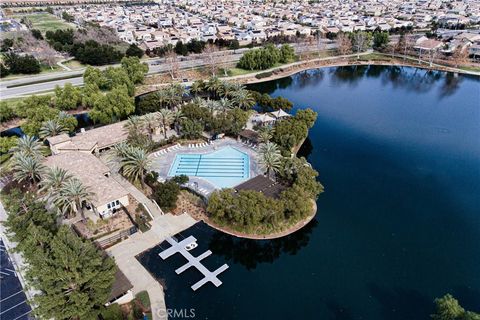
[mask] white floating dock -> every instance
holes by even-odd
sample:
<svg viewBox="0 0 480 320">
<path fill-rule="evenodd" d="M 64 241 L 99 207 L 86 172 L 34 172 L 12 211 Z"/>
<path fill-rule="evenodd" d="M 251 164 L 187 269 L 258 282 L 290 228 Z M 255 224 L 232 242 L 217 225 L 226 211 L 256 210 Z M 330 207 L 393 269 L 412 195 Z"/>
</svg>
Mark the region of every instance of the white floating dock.
<svg viewBox="0 0 480 320">
<path fill-rule="evenodd" d="M 216 277 L 222 272 L 228 269 L 228 265 L 224 264 L 213 272 L 209 271 L 200 261 L 204 259 L 213 253 L 209 250 L 208 250 L 199 256 L 195 257 L 188 251 L 184 248 L 189 244 L 197 240 L 194 236 L 190 236 L 185 239 L 179 242 L 174 239 L 170 237 L 166 239 L 171 245 L 170 247 L 160 253 L 159 256 L 164 260 L 176 253 L 181 253 L 189 262 L 174 271 L 178 274 L 183 272 L 189 268 L 193 266 L 203 274 L 205 277 L 190 287 L 195 291 L 202 286 L 208 282 L 212 283 L 217 287 L 223 283 Z"/>
</svg>

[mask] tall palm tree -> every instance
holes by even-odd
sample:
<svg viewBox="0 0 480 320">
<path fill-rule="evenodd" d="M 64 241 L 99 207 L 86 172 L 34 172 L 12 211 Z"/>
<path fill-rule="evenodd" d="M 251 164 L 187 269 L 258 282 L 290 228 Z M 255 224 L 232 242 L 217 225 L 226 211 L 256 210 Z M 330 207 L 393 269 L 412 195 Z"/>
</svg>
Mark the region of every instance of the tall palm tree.
<svg viewBox="0 0 480 320">
<path fill-rule="evenodd" d="M 220 98 L 222 99 L 218 100 L 218 105 L 220 111 L 221 109 L 222 113 L 224 113 L 228 110 L 232 109 L 233 106 L 231 101 L 226 98 Z"/>
<path fill-rule="evenodd" d="M 124 125 L 124 127 L 127 131 L 132 132 L 143 132 L 145 125 L 143 117 L 135 115 L 131 116 L 130 116 Z"/>
<path fill-rule="evenodd" d="M 199 80 L 194 82 L 190 88 L 190 93 L 196 96 L 203 92 L 205 87 L 205 83 L 203 80 Z"/>
<path fill-rule="evenodd" d="M 59 192 L 63 185 L 66 181 L 72 178 L 72 177 L 65 169 L 57 167 L 53 167 L 46 170 L 42 176 L 39 192 L 41 193 L 45 193 L 47 198 L 53 198 L 55 194 Z"/>
<path fill-rule="evenodd" d="M 160 109 L 157 113 L 159 120 L 163 128 L 164 134 L 164 138 L 167 139 L 167 131 L 169 127 L 173 122 L 173 113 L 171 110 L 167 109 Z"/>
<path fill-rule="evenodd" d="M 68 129 L 63 126 L 58 120 L 54 119 L 43 122 L 42 126 L 40 129 L 39 134 L 40 138 L 44 139 L 48 137 L 52 137 L 63 133 L 67 133 Z"/>
<path fill-rule="evenodd" d="M 65 181 L 59 191 L 55 196 L 54 203 L 65 216 L 70 217 L 72 213 L 76 213 L 80 212 L 82 219 L 85 219 L 84 212 L 84 205 L 93 201 L 96 195 L 78 179 L 76 178 L 72 178 Z"/>
<path fill-rule="evenodd" d="M 159 104 L 162 107 L 160 108 L 165 108 L 168 106 L 169 100 L 170 97 L 165 89 L 159 89 L 156 94 Z"/>
<path fill-rule="evenodd" d="M 255 100 L 249 91 L 245 89 L 241 90 L 239 90 L 232 93 L 232 97 L 234 104 L 235 105 L 240 108 L 244 110 L 248 110 L 249 109 L 255 105 Z"/>
<path fill-rule="evenodd" d="M 275 128 L 266 126 L 267 127 L 261 127 L 258 131 L 258 139 L 260 143 L 265 143 L 269 141 L 273 137 L 273 133 L 274 129 Z"/>
<path fill-rule="evenodd" d="M 149 169 L 152 162 L 150 158 L 148 157 L 147 152 L 143 149 L 135 147 L 129 147 L 127 154 L 121 161 L 121 166 L 123 174 L 131 181 L 140 181 L 143 188 L 145 185 L 144 178 Z"/>
<path fill-rule="evenodd" d="M 205 87 L 211 95 L 212 97 L 217 98 L 224 85 L 224 83 L 217 77 L 211 77 L 205 85 Z"/>
<path fill-rule="evenodd" d="M 175 109 L 173 112 L 173 119 L 175 130 L 179 136 L 180 132 L 180 125 L 183 120 L 187 118 L 185 117 L 180 109 Z"/>
<path fill-rule="evenodd" d="M 41 152 L 43 148 L 43 146 L 41 142 L 36 138 L 31 136 L 25 135 L 23 136 L 17 140 L 17 145 L 11 149 L 15 153 L 22 153 L 27 156 L 31 156 L 39 158 L 43 156 Z"/>
<path fill-rule="evenodd" d="M 13 178 L 19 182 L 27 181 L 28 183 L 36 189 L 37 187 L 37 182 L 40 181 L 42 173 L 44 172 L 45 168 L 40 158 L 34 155 L 23 153 L 25 152 L 18 152 L 14 154 L 12 160 L 13 160 L 12 164 Z"/>
<path fill-rule="evenodd" d="M 152 137 L 152 136 L 155 131 L 155 130 L 160 124 L 159 118 L 157 114 L 155 113 L 150 113 L 143 116 L 142 115 L 142 120 L 144 124 L 144 126 L 148 132 L 148 133 L 151 139 Z"/>
<path fill-rule="evenodd" d="M 191 103 L 199 107 L 206 107 L 206 101 L 208 101 L 204 99 L 199 97 L 196 97 L 191 100 Z"/>
<path fill-rule="evenodd" d="M 270 177 L 270 172 L 278 172 L 281 166 L 281 162 L 282 156 L 280 151 L 278 147 L 275 143 L 269 142 L 260 145 L 259 152 L 259 163 L 266 171 L 267 176 Z"/>
</svg>

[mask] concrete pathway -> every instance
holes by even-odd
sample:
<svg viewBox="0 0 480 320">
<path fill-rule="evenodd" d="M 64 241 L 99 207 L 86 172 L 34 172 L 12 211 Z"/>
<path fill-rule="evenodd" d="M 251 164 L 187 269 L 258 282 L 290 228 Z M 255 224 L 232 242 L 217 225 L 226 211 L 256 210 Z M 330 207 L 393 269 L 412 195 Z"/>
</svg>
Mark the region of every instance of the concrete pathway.
<svg viewBox="0 0 480 320">
<path fill-rule="evenodd" d="M 134 294 L 146 290 L 149 294 L 151 305 L 152 314 L 154 320 L 162 320 L 167 319 L 167 311 L 165 303 L 163 288 L 138 261 L 135 256 L 159 244 L 164 241 L 169 237 L 190 227 L 197 222 L 188 215 L 174 216 L 170 214 L 160 216 L 156 216 L 152 222 L 152 228 L 148 231 L 144 233 L 137 233 L 133 235 L 128 239 L 108 249 L 107 252 L 114 257 L 118 266 L 127 277 L 132 284 Z"/>
</svg>

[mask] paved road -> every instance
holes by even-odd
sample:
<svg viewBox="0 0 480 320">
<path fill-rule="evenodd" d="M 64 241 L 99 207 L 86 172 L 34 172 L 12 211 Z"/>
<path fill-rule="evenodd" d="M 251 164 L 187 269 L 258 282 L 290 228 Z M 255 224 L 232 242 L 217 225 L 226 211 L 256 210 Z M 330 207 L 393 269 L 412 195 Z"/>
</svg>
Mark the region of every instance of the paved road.
<svg viewBox="0 0 480 320">
<path fill-rule="evenodd" d="M 15 79 L 14 80 L 0 81 L 0 95 L 1 99 L 5 99 L 31 95 L 32 94 L 39 94 L 53 90 L 57 85 L 62 86 L 67 83 L 71 83 L 76 86 L 84 85 L 82 77 L 83 70 L 76 71 L 64 71 Z M 204 58 L 200 55 L 191 55 L 187 57 L 180 57 L 179 67 L 182 69 L 187 69 L 205 66 Z M 223 64 L 229 64 L 237 62 L 240 59 L 244 52 L 250 49 L 238 49 L 238 50 L 219 51 L 218 54 L 222 56 L 221 60 Z M 149 65 L 149 75 L 168 71 L 169 67 L 163 58 L 156 58 L 145 60 Z M 294 44 L 297 53 L 308 51 L 316 50 L 316 44 L 307 46 Z M 331 49 L 335 48 L 335 44 L 330 42 L 326 42 L 322 45 L 322 49 Z M 99 69 L 104 69 L 108 66 L 104 66 Z"/>
</svg>

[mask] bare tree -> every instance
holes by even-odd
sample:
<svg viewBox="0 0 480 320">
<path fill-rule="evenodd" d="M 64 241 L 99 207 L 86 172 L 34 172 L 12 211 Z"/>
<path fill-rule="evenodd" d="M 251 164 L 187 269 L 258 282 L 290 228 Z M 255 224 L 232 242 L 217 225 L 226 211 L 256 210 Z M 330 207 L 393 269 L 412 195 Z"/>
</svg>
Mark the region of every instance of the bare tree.
<svg viewBox="0 0 480 320">
<path fill-rule="evenodd" d="M 369 36 L 366 32 L 360 31 L 353 33 L 353 45 L 355 50 L 357 54 L 357 58 L 358 60 L 360 56 L 360 52 L 364 51 L 364 49 L 368 46 Z"/>
<path fill-rule="evenodd" d="M 326 46 L 325 40 L 323 37 L 321 32 L 319 31 L 317 31 L 316 36 L 316 43 L 318 55 L 318 57 L 321 57 L 321 52 L 325 50 Z"/>
<path fill-rule="evenodd" d="M 397 45 L 396 51 L 401 52 L 403 53 L 404 57 L 403 59 L 405 60 L 407 55 L 409 51 L 413 48 L 414 40 L 412 35 L 408 33 L 401 35 L 398 40 Z"/>
<path fill-rule="evenodd" d="M 344 33 L 339 33 L 337 36 L 336 43 L 337 41 L 337 49 L 340 54 L 341 55 L 345 55 L 351 53 L 352 49 L 352 43 L 349 37 Z"/>
<path fill-rule="evenodd" d="M 172 79 L 176 79 L 179 75 L 179 62 L 178 57 L 174 50 L 170 49 L 165 54 L 165 61 L 168 67 L 168 70 L 170 75 Z"/>
<path fill-rule="evenodd" d="M 469 58 L 469 52 L 468 48 L 463 48 L 460 46 L 453 51 L 451 58 L 456 68 L 457 67 L 460 65 L 465 64 L 468 62 Z"/>
<path fill-rule="evenodd" d="M 218 65 L 217 52 L 219 51 L 217 47 L 214 45 L 210 43 L 208 43 L 202 53 L 203 53 L 203 60 L 205 65 L 208 69 L 211 76 L 215 76 L 217 71 Z"/>
</svg>

